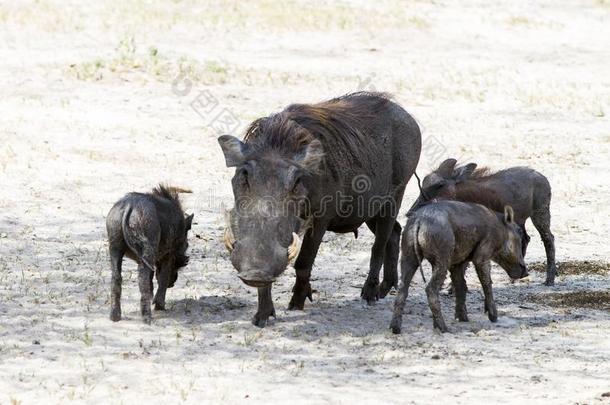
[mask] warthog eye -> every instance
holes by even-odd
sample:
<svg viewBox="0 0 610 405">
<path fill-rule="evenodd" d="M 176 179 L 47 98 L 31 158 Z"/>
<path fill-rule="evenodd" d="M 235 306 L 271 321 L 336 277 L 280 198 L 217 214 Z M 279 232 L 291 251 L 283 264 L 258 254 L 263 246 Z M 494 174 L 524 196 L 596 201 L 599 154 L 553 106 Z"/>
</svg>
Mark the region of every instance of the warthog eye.
<svg viewBox="0 0 610 405">
<path fill-rule="evenodd" d="M 294 183 L 293 187 L 292 188 L 292 193 L 298 195 L 302 194 L 303 192 L 303 187 L 302 183 L 301 178 L 297 178 Z"/>
<path fill-rule="evenodd" d="M 241 186 L 246 189 L 250 187 L 249 186 L 248 172 L 245 168 L 241 168 L 239 173 L 240 183 Z"/>
</svg>

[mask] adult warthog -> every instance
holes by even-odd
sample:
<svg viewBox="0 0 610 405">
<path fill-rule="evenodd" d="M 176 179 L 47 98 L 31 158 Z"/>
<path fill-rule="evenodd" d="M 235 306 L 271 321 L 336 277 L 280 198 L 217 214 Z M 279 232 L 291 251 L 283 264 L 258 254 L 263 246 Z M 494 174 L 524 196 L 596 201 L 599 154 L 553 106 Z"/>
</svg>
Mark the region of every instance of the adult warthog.
<svg viewBox="0 0 610 405">
<path fill-rule="evenodd" d="M 253 319 L 255 325 L 262 327 L 275 312 L 271 296 L 272 283 L 286 268 L 290 260 L 295 258 L 296 280 L 288 309 L 302 310 L 306 298 L 312 299 L 310 280 L 311 269 L 324 234 L 327 230 L 339 233 L 355 232 L 365 222 L 375 235 L 370 262 L 370 270 L 361 295 L 369 303 L 387 294 L 398 283 L 397 268 L 401 227 L 396 220 L 406 185 L 418 163 L 421 147 L 421 135 L 417 123 L 404 109 L 383 94 L 360 92 L 316 104 L 293 104 L 280 112 L 254 121 L 247 131 L 243 142 L 229 134 L 218 138 L 228 167 L 237 167 L 232 182 L 235 205 L 229 216 L 229 224 L 225 233 L 225 243 L 231 254 L 231 261 L 243 282 L 258 289 L 258 310 Z M 384 269 L 383 283 L 379 284 L 379 274 L 382 264 Z"/>
<path fill-rule="evenodd" d="M 477 163 L 470 163 L 463 166 L 456 167 L 457 160 L 450 158 L 441 163 L 439 167 L 424 178 L 422 184 L 422 192 L 407 214 L 409 216 L 425 203 L 434 200 L 452 200 L 479 203 L 495 211 L 501 212 L 506 204 L 513 208 L 515 216 L 515 222 L 521 227 L 523 244 L 522 251 L 524 257 L 530 239 L 525 230 L 525 222 L 529 217 L 539 233 L 545 248 L 547 259 L 547 271 L 545 283 L 548 287 L 553 285 L 557 269 L 555 261 L 555 251 L 554 236 L 550 229 L 551 216 L 550 212 L 551 194 L 551 187 L 547 178 L 537 171 L 527 167 L 514 167 L 491 173 L 487 168 L 477 168 Z"/>
</svg>

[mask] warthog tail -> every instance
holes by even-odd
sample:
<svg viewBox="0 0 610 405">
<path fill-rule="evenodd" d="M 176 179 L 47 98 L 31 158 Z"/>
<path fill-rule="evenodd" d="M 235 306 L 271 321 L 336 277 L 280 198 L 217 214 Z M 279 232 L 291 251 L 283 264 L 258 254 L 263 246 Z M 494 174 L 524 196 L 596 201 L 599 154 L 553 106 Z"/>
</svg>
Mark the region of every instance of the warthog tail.
<svg viewBox="0 0 610 405">
<path fill-rule="evenodd" d="M 423 259 L 420 257 L 419 250 L 420 248 L 418 240 L 418 235 L 420 227 L 420 222 L 418 221 L 413 229 L 414 229 L 413 234 L 414 242 L 413 246 L 414 250 L 418 263 L 418 267 L 420 271 L 420 273 L 425 284 L 427 282 L 422 268 L 421 263 Z"/>
<path fill-rule="evenodd" d="M 153 265 L 150 264 L 147 260 L 143 258 L 142 251 L 138 247 L 133 245 L 130 235 L 128 224 L 129 219 L 131 215 L 133 208 L 131 205 L 125 211 L 122 218 L 122 227 L 123 237 L 127 245 L 136 255 L 141 263 L 146 267 L 154 274 L 155 270 Z"/>
</svg>

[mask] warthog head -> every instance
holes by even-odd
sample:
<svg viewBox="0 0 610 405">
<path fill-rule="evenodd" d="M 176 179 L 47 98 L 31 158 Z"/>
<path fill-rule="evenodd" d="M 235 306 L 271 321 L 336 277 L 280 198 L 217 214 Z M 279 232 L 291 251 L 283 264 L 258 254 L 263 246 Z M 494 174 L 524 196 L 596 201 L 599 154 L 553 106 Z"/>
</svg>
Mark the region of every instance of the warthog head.
<svg viewBox="0 0 610 405">
<path fill-rule="evenodd" d="M 231 255 L 231 262 L 236 269 L 241 280 L 249 286 L 260 287 L 269 285 L 285 270 L 291 260 L 298 255 L 302 236 L 306 230 L 308 205 L 312 174 L 317 171 L 323 156 L 323 149 L 321 143 L 308 134 L 303 134 L 291 145 L 269 145 L 269 143 L 255 141 L 246 143 L 230 135 L 220 136 L 219 142 L 224 154 L 227 167 L 236 167 L 232 185 L 236 206 L 227 214 L 227 227 L 224 234 L 224 242 Z"/>
<path fill-rule="evenodd" d="M 472 163 L 456 168 L 455 167 L 457 160 L 451 158 L 442 162 L 438 168 L 424 177 L 421 186 L 421 193 L 409 210 L 406 216 L 410 215 L 420 207 L 430 201 L 448 199 L 455 199 L 456 191 L 456 185 L 469 178 L 476 168 L 478 164 Z"/>
<path fill-rule="evenodd" d="M 509 276 L 512 280 L 523 278 L 528 276 L 528 272 L 524 260 L 522 250 L 521 227 L 514 222 L 514 215 L 512 207 L 505 206 L 502 222 L 504 226 L 504 231 L 506 236 L 502 247 L 496 254 L 493 259 L 497 263 L 506 271 Z"/>
</svg>

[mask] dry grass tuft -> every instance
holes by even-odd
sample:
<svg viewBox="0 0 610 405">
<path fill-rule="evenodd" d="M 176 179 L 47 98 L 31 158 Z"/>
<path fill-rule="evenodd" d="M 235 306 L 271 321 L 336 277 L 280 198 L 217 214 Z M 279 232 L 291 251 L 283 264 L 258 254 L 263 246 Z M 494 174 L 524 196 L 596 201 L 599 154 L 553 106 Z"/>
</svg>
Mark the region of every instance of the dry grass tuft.
<svg viewBox="0 0 610 405">
<path fill-rule="evenodd" d="M 550 293 L 530 296 L 529 300 L 554 307 L 583 308 L 589 308 L 599 310 L 610 310 L 610 291 L 572 291 L 574 292 Z"/>
<path fill-rule="evenodd" d="M 606 275 L 610 274 L 610 263 L 598 261 L 567 261 L 558 263 L 558 270 L 560 275 Z M 531 271 L 542 272 L 546 272 L 546 262 L 538 262 L 528 265 L 528 269 Z"/>
</svg>

